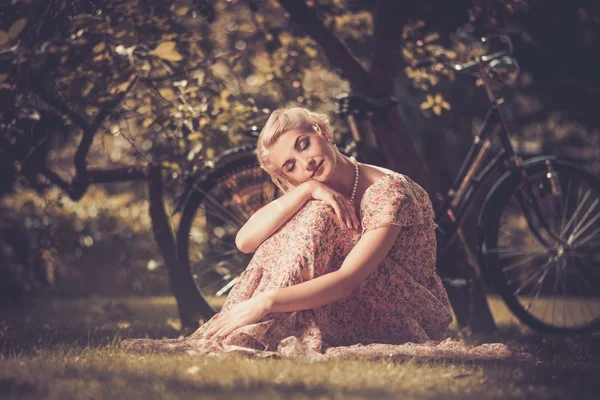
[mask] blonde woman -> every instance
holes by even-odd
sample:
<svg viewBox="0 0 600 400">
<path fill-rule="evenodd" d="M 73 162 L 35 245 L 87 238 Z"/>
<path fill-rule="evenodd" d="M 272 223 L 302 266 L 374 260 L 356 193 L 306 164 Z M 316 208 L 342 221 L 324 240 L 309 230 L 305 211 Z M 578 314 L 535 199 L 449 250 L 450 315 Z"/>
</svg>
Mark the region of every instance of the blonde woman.
<svg viewBox="0 0 600 400">
<path fill-rule="evenodd" d="M 360 163 L 341 154 L 332 142 L 333 132 L 326 116 L 301 108 L 283 108 L 273 112 L 259 136 L 257 150 L 259 163 L 285 194 L 257 211 L 240 230 L 235 243 L 242 252 L 255 254 L 230 293 L 221 311 L 187 338 L 162 340 L 138 339 L 123 341 L 126 348 L 200 352 L 209 354 L 226 353 L 282 356 L 309 360 L 322 360 L 335 358 L 366 359 L 417 357 L 438 358 L 531 360 L 530 354 L 514 352 L 501 343 L 472 347 L 450 339 L 442 340 L 453 316 L 447 294 L 435 269 L 436 251 L 434 214 L 427 193 L 407 176 L 372 165 Z"/>
</svg>

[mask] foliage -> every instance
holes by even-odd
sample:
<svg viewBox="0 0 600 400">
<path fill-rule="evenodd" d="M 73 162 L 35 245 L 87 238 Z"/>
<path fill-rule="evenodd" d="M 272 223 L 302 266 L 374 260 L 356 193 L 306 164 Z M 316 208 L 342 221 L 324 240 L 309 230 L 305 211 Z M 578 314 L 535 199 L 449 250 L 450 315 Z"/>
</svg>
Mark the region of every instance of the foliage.
<svg viewBox="0 0 600 400">
<path fill-rule="evenodd" d="M 77 210 L 66 214 L 48 209 L 44 199 L 58 199 L 51 183 L 42 173 L 48 168 L 67 181 L 76 174 L 73 161 L 84 136 L 82 122 L 89 124 L 103 115 L 86 160 L 88 168 L 106 169 L 161 163 L 168 172 L 167 192 L 172 196 L 179 188 L 179 178 L 213 159 L 222 151 L 247 139 L 243 132 L 259 130 L 272 109 L 288 104 L 301 105 L 327 113 L 334 111 L 333 96 L 351 90 L 318 42 L 307 36 L 307 27 L 293 22 L 276 0 L 173 0 L 162 1 L 120 0 L 19 0 L 0 5 L 0 196 L 13 192 L 3 203 L 1 229 L 5 233 L 19 226 L 32 233 L 31 245 L 40 258 L 62 264 L 67 270 L 82 260 L 71 258 L 79 246 L 77 225 L 85 224 L 94 240 L 93 249 L 113 248 L 115 256 L 127 251 L 106 239 L 111 223 L 139 235 L 139 248 L 149 248 L 149 234 L 136 232 L 135 223 L 119 215 L 121 208 L 146 219 L 144 193 L 137 184 L 121 184 L 90 190 L 77 207 L 100 210 L 97 223 L 80 217 Z M 514 40 L 522 73 L 506 103 L 516 122 L 515 146 L 557 151 L 570 144 L 568 153 L 598 170 L 597 73 L 599 59 L 596 53 L 598 16 L 582 0 L 549 5 L 541 0 L 471 1 L 468 10 L 454 5 L 451 15 L 437 15 L 443 1 L 408 2 L 399 21 L 399 53 L 389 53 L 400 60 L 397 80 L 404 117 L 435 175 L 456 169 L 471 130 L 476 130 L 486 106 L 479 88 L 447 71 L 414 67 L 418 59 L 439 53 L 458 63 L 482 54 L 481 35 L 508 32 Z M 347 46 L 365 69 L 370 62 L 376 25 L 374 2 L 366 0 L 305 0 L 336 36 Z M 106 209 L 113 195 L 116 200 L 125 193 L 135 193 L 127 205 Z M 34 234 L 26 220 L 49 218 Z M 431 147 L 454 148 L 457 155 L 435 153 Z M 54 231 L 55 218 L 74 232 Z M 19 260 L 13 257 L 4 263 L 18 269 Z M 336 135 L 341 135 L 346 128 L 335 120 Z M 141 258 L 156 259 L 156 255 L 137 250 Z M 52 238 L 66 239 L 57 246 Z M 543 138 L 546 148 L 537 144 Z"/>
</svg>

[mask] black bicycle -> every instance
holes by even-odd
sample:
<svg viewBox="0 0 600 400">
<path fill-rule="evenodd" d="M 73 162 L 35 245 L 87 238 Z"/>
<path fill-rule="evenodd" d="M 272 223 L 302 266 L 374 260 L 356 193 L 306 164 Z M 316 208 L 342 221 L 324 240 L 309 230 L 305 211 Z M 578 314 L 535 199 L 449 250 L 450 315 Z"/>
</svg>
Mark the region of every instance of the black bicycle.
<svg viewBox="0 0 600 400">
<path fill-rule="evenodd" d="M 551 156 L 541 156 L 523 160 L 512 148 L 503 105 L 504 101 L 497 93 L 498 87 L 517 78 L 520 69 L 512 55 L 512 44 L 508 36 L 498 35 L 481 39 L 486 44 L 497 40 L 504 48 L 463 64 L 455 64 L 439 55 L 420 61 L 417 65 L 448 69 L 475 77 L 483 83 L 491 106 L 454 182 L 436 215 L 438 225 L 439 253 L 445 251 L 455 238 L 483 182 L 494 178 L 492 172 L 500 170 L 501 174 L 487 194 L 478 219 L 478 253 L 483 275 L 488 283 L 493 283 L 508 307 L 522 322 L 538 331 L 560 333 L 587 332 L 600 326 L 600 180 L 582 168 Z M 259 168 L 253 143 L 224 152 L 211 167 L 206 166 L 191 179 L 176 208 L 183 211 L 177 237 L 180 262 L 190 268 L 199 289 L 210 305 L 218 308 L 252 257 L 237 251 L 235 237 L 239 229 L 254 212 L 281 194 L 266 173 Z M 346 117 L 352 132 L 352 139 L 340 151 L 363 162 L 384 159 L 377 156 L 377 150 L 363 141 L 356 122 L 394 106 L 394 99 L 373 99 L 355 95 L 349 95 L 339 99 L 339 115 Z"/>
</svg>

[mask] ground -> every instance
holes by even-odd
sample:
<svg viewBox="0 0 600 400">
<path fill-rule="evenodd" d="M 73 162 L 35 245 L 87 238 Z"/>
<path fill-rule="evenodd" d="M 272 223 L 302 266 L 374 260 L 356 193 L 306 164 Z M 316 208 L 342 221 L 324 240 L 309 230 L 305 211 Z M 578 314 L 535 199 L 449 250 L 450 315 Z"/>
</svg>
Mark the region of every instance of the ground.
<svg viewBox="0 0 600 400">
<path fill-rule="evenodd" d="M 35 301 L 24 309 L 0 308 L 0 398 L 95 399 L 201 398 L 206 399 L 256 398 L 265 399 L 311 398 L 426 399 L 595 399 L 600 388 L 600 335 L 560 336 L 539 335 L 518 324 L 498 299 L 490 295 L 489 301 L 499 328 L 497 333 L 484 336 L 471 335 L 452 326 L 449 335 L 476 344 L 487 342 L 504 342 L 519 350 L 533 353 L 538 361 L 533 364 L 435 361 L 373 362 L 330 362 L 319 364 L 303 364 L 288 360 L 205 357 L 194 355 L 171 355 L 127 353 L 117 348 L 119 340 L 129 337 L 176 337 L 180 334 L 174 298 L 117 298 L 55 299 Z"/>
</svg>

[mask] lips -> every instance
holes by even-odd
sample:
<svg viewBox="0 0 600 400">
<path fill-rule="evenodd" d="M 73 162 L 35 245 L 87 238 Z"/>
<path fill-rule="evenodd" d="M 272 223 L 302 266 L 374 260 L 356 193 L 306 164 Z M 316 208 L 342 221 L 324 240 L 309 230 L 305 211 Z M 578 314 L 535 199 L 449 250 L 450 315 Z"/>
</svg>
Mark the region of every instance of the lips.
<svg viewBox="0 0 600 400">
<path fill-rule="evenodd" d="M 322 166 L 323 162 L 324 161 L 321 161 L 313 172 L 311 176 L 311 178 L 315 176 L 318 173 Z"/>
</svg>

